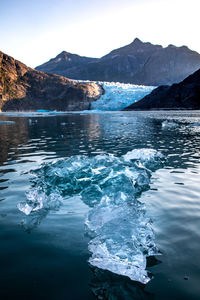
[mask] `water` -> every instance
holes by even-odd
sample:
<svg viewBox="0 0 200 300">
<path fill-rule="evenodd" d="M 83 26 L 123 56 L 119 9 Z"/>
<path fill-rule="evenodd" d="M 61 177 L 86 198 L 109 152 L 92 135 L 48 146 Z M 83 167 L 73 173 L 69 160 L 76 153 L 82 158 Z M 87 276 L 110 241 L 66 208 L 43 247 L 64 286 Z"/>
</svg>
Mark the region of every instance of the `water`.
<svg viewBox="0 0 200 300">
<path fill-rule="evenodd" d="M 1 241 L 0 254 L 0 299 L 165 299 L 199 299 L 200 293 L 199 281 L 200 267 L 199 261 L 200 191 L 199 179 L 200 167 L 199 159 L 200 149 L 200 112 L 112 112 L 108 113 L 48 115 L 0 115 L 0 122 L 0 237 Z M 100 252 L 105 248 L 107 252 Z"/>
</svg>

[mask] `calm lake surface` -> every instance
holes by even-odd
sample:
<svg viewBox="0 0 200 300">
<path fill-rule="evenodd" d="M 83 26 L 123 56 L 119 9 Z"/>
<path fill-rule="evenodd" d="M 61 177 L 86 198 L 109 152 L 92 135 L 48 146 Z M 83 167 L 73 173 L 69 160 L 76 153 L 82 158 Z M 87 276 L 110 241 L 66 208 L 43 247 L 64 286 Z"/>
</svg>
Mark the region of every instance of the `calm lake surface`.
<svg viewBox="0 0 200 300">
<path fill-rule="evenodd" d="M 0 299 L 49 299 L 53 300 L 112 299 L 176 299 L 185 300 L 200 299 L 200 260 L 199 256 L 200 250 L 200 112 L 195 111 L 189 112 L 118 112 L 86 114 L 82 113 L 45 116 L 0 114 L 0 279 Z M 45 163 L 49 165 L 58 160 L 84 155 L 86 160 L 102 155 L 112 154 L 119 159 L 129 151 L 143 148 L 153 149 L 163 154 L 166 159 L 163 165 L 152 171 L 150 185 L 139 197 L 139 201 L 145 204 L 146 217 L 150 218 L 155 236 L 155 243 L 162 254 L 147 260 L 147 269 L 152 279 L 145 285 L 105 270 L 92 266 L 88 261 L 91 256 L 87 246 L 91 239 L 85 227 L 85 218 L 93 204 L 87 204 L 87 194 L 83 201 L 77 196 L 64 199 L 62 205 L 36 211 L 27 216 L 18 209 L 19 204 L 27 201 L 27 193 L 36 185 L 35 180 L 40 180 L 41 175 L 32 174 Z"/>
</svg>

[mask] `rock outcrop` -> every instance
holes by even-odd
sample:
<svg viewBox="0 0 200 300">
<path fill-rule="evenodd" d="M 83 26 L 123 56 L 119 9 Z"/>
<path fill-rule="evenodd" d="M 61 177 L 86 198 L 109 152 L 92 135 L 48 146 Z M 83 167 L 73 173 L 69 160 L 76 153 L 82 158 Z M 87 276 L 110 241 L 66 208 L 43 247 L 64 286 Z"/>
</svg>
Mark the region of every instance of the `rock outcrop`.
<svg viewBox="0 0 200 300">
<path fill-rule="evenodd" d="M 172 110 L 173 109 L 200 109 L 200 69 L 194 73 L 178 84 L 174 84 L 170 86 L 161 86 L 155 89 L 148 95 L 139 101 L 131 105 L 123 110 L 149 110 L 168 109 Z"/>
<path fill-rule="evenodd" d="M 171 45 L 165 48 L 159 45 L 154 45 L 150 43 L 144 43 L 137 38 L 131 44 L 112 51 L 108 54 L 99 59 L 94 59 L 88 58 L 88 63 L 85 57 L 79 57 L 79 60 L 84 60 L 84 64 L 77 65 L 77 55 L 73 55 L 66 52 L 63 52 L 55 58 L 44 64 L 36 68 L 36 69 L 66 76 L 70 78 L 84 80 L 109 81 L 139 84 L 156 86 L 175 83 L 179 82 L 200 68 L 200 54 L 191 50 L 186 46 L 178 47 Z"/>
<path fill-rule="evenodd" d="M 38 109 L 59 110 L 65 111 L 68 110 L 84 110 L 90 108 L 90 103 L 98 99 L 103 92 L 103 88 L 95 83 L 80 83 L 64 77 L 52 74 L 47 74 L 43 72 L 32 69 L 11 57 L 1 52 L 0 53 L 0 110 L 5 111 L 22 111 L 26 110 L 33 111 Z"/>
</svg>

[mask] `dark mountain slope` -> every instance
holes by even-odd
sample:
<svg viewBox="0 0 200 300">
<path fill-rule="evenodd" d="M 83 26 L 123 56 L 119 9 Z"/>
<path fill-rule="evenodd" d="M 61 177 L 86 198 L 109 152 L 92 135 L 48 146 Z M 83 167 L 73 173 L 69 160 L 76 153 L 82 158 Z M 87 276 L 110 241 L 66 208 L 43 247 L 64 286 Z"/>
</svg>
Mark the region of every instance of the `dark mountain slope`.
<svg viewBox="0 0 200 300">
<path fill-rule="evenodd" d="M 130 44 L 110 52 L 110 53 L 99 59 L 89 59 L 87 63 L 85 59 L 84 65 L 78 65 L 73 59 L 65 64 L 61 58 L 62 53 L 47 63 L 36 68 L 43 71 L 47 71 L 46 66 L 48 66 L 48 72 L 61 74 L 70 78 L 77 79 L 104 81 L 110 81 L 140 84 L 157 86 L 164 84 L 170 84 L 179 82 L 200 68 L 200 54 L 187 48 L 186 46 L 178 47 L 171 45 L 165 48 L 159 45 L 154 45 L 150 43 L 144 43 L 137 38 Z M 67 56 L 69 61 L 70 56 Z"/>
<path fill-rule="evenodd" d="M 94 62 L 98 60 L 97 58 L 90 58 L 69 53 L 70 52 L 63 51 L 54 58 L 47 62 L 37 67 L 36 66 L 36 70 L 40 70 L 40 71 L 58 74 L 58 75 L 62 75 L 68 77 L 73 73 L 76 68 L 80 68 L 86 65 L 91 62 Z"/>
<path fill-rule="evenodd" d="M 149 95 L 146 96 L 141 100 L 135 103 L 124 109 L 125 110 L 138 110 L 171 109 L 200 109 L 200 69 L 194 73 L 178 84 L 174 84 L 170 86 L 161 86 L 152 91 Z"/>
<path fill-rule="evenodd" d="M 16 111 L 21 110 L 35 110 L 39 109 L 60 110 L 76 110 L 89 109 L 90 103 L 100 97 L 102 93 L 102 88 L 98 85 L 94 83 L 87 83 L 81 84 L 65 77 L 52 74 L 47 74 L 43 72 L 37 71 L 28 67 L 22 63 L 7 55 L 1 52 L 0 53 L 0 110 L 5 111 L 12 110 Z"/>
</svg>

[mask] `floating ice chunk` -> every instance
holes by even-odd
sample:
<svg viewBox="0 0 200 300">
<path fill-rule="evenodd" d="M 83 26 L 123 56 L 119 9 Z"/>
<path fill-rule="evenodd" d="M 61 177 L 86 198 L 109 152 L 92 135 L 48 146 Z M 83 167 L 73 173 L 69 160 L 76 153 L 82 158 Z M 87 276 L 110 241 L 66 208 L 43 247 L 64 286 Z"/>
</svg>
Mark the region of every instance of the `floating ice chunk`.
<svg viewBox="0 0 200 300">
<path fill-rule="evenodd" d="M 17 205 L 18 209 L 27 215 L 29 215 L 32 211 L 36 211 L 42 208 L 43 208 L 43 202 L 45 202 L 46 196 L 43 192 L 41 195 L 37 190 L 35 190 L 28 192 L 26 195 L 28 201 L 26 202 L 21 202 Z"/>
<path fill-rule="evenodd" d="M 142 148 L 144 149 L 135 149 L 126 153 L 123 157 L 125 161 L 136 160 L 137 160 L 142 163 L 145 167 L 152 169 L 160 167 L 164 161 L 164 156 L 159 152 L 153 149 L 148 149 Z"/>
<path fill-rule="evenodd" d="M 80 196 L 83 202 L 91 208 L 89 211 L 85 222 L 88 234 L 92 237 L 88 247 L 91 254 L 89 261 L 92 265 L 102 269 L 106 269 L 112 272 L 130 277 L 133 280 L 146 283 L 150 280 L 146 270 L 146 257 L 150 255 L 155 255 L 159 253 L 155 243 L 155 239 L 150 220 L 145 215 L 145 207 L 138 199 L 142 192 L 148 189 L 149 187 L 152 170 L 160 167 L 164 159 L 163 155 L 155 150 L 151 149 L 135 149 L 120 157 L 116 157 L 113 155 L 98 155 L 93 157 L 81 156 L 74 156 L 70 158 L 43 165 L 38 170 L 32 171 L 36 175 L 33 181 L 35 187 L 27 193 L 27 201 L 18 204 L 19 210 L 30 216 L 30 222 L 26 222 L 26 226 L 30 223 L 32 227 L 38 225 L 49 210 L 59 208 L 61 204 L 62 200 L 72 199 L 76 195 Z"/>
<path fill-rule="evenodd" d="M 46 117 L 58 115 L 64 115 L 69 113 L 70 112 L 62 111 L 51 111 L 39 110 L 41 111 L 25 112 L 27 111 L 13 112 L 0 112 L 0 115 L 12 116 L 17 117 L 32 117 L 30 118 L 39 117 Z"/>
<path fill-rule="evenodd" d="M 7 125 L 15 124 L 15 122 L 13 121 L 0 121 L 0 125 L 3 124 L 9 124 Z"/>
<path fill-rule="evenodd" d="M 180 126 L 179 124 L 173 121 L 170 121 L 166 120 L 162 122 L 162 129 L 172 129 L 176 128 Z"/>
<path fill-rule="evenodd" d="M 139 160 L 143 162 L 145 162 L 147 160 L 152 160 L 156 157 L 154 156 L 158 156 L 159 154 L 156 150 L 152 149 L 135 149 L 133 150 L 128 152 L 123 156 L 125 160 L 125 161 L 134 160 Z"/>
<path fill-rule="evenodd" d="M 37 190 L 32 190 L 26 193 L 27 201 L 28 202 L 22 202 L 18 203 L 17 208 L 25 214 L 28 215 L 32 212 L 34 212 L 43 209 L 49 209 L 54 210 L 59 208 L 62 203 L 62 199 L 60 195 L 56 193 L 52 193 L 48 196 L 43 192 L 41 192 Z"/>
<path fill-rule="evenodd" d="M 134 262 L 128 262 L 128 260 L 124 254 L 119 244 L 118 255 L 112 255 L 108 249 L 105 241 L 104 243 L 99 242 L 97 237 L 89 245 L 89 251 L 96 254 L 93 254 L 89 261 L 92 265 L 102 269 L 107 270 L 120 275 L 127 276 L 134 281 L 138 281 L 145 284 L 149 282 L 150 279 L 145 269 L 146 267 L 146 260 L 145 256 L 141 253 L 135 254 L 134 252 Z M 113 243 L 115 242 L 107 240 L 107 242 Z"/>
<path fill-rule="evenodd" d="M 31 207 L 28 203 L 24 202 L 21 202 L 17 204 L 18 209 L 24 213 L 24 214 L 29 215 L 33 209 L 32 206 Z"/>
<path fill-rule="evenodd" d="M 36 111 L 39 113 L 51 112 L 52 111 L 44 109 L 40 109 Z"/>
<path fill-rule="evenodd" d="M 144 215 L 144 210 L 141 209 L 142 207 L 139 202 L 132 203 L 132 205 L 126 203 L 126 201 L 120 205 L 113 205 L 111 200 L 106 197 L 99 205 L 90 211 L 86 220 L 86 224 L 93 234 L 90 236 L 97 236 L 89 242 L 89 251 L 93 254 L 89 260 L 92 265 L 118 274 L 127 276 L 133 280 L 139 281 L 143 283 L 147 283 L 150 280 L 147 274 L 146 267 L 146 256 L 158 254 L 158 250 L 156 247 L 154 240 L 154 234 L 148 220 Z"/>
</svg>

